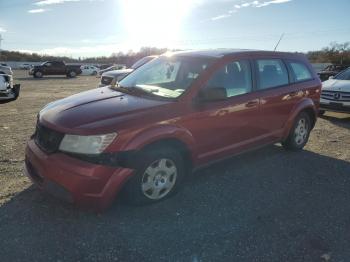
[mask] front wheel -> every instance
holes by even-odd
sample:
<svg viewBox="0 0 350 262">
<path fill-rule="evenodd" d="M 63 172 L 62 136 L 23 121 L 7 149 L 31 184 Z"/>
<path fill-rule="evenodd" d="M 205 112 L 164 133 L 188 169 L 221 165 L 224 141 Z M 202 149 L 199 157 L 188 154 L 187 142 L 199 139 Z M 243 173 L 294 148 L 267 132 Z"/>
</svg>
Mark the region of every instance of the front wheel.
<svg viewBox="0 0 350 262">
<path fill-rule="evenodd" d="M 43 73 L 39 71 L 38 71 L 36 72 L 35 72 L 33 76 L 35 77 L 33 78 L 42 78 L 43 77 Z"/>
<path fill-rule="evenodd" d="M 319 110 L 318 114 L 319 116 L 323 116 L 325 114 L 325 110 Z"/>
<path fill-rule="evenodd" d="M 138 205 L 151 204 L 165 199 L 175 193 L 179 188 L 185 173 L 184 161 L 181 155 L 176 151 L 169 148 L 157 147 L 145 151 L 139 158 L 139 162 L 134 175 L 128 182 L 125 188 L 124 192 L 128 202 L 132 204 Z"/>
<path fill-rule="evenodd" d="M 294 150 L 294 151 L 303 149 L 303 148 L 306 144 L 308 141 L 311 129 L 311 123 L 310 118 L 308 114 L 304 112 L 301 112 L 296 118 L 293 126 L 290 131 L 288 138 L 284 141 L 282 143 L 283 147 L 288 150 Z"/>
</svg>

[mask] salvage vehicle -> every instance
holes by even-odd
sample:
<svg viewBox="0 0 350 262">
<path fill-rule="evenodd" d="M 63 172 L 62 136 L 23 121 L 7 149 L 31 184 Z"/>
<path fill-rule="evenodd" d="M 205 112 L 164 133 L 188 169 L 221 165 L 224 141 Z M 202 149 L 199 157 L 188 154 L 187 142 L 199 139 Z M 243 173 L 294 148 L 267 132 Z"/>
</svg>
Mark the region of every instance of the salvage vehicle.
<svg viewBox="0 0 350 262">
<path fill-rule="evenodd" d="M 82 73 L 80 74 L 83 75 L 97 75 L 99 73 L 100 69 L 94 66 L 90 65 L 85 65 L 81 66 Z"/>
<path fill-rule="evenodd" d="M 10 66 L 8 66 L 3 64 L 1 65 L 0 66 L 0 74 L 14 75 L 13 74 L 13 72 Z"/>
<path fill-rule="evenodd" d="M 80 70 L 80 65 L 66 65 L 65 62 L 61 61 L 48 61 L 33 67 L 29 70 L 29 74 L 34 76 L 32 77 L 37 78 L 41 78 L 46 75 L 65 75 L 70 78 L 73 78 L 82 73 L 81 68 Z"/>
<path fill-rule="evenodd" d="M 321 88 L 321 82 L 304 55 L 293 53 L 241 50 L 220 49 L 176 52 L 163 55 L 151 61 L 128 75 L 114 87 L 109 86 L 84 92 L 49 104 L 39 112 L 35 132 L 27 144 L 25 155 L 25 174 L 41 189 L 77 205 L 100 209 L 108 207 L 120 190 L 128 202 L 139 205 L 152 203 L 163 200 L 178 191 L 189 172 L 217 161 L 252 149 L 280 142 L 287 150 L 301 150 L 306 144 L 317 119 Z"/>
<path fill-rule="evenodd" d="M 15 100 L 19 97 L 20 89 L 20 85 L 13 85 L 13 80 L 11 75 L 1 74 L 0 75 L 0 104 L 8 103 Z"/>
<path fill-rule="evenodd" d="M 350 68 L 349 68 L 334 77 L 322 83 L 322 90 L 320 104 L 320 109 L 319 114 L 321 115 L 325 113 L 325 111 L 332 111 L 339 112 L 350 113 Z"/>
<path fill-rule="evenodd" d="M 331 77 L 336 75 L 340 72 L 348 68 L 350 66 L 348 65 L 337 65 L 331 64 L 333 65 L 329 65 L 321 71 L 318 74 L 321 80 L 321 81 L 325 81 L 329 79 Z"/>
<path fill-rule="evenodd" d="M 100 70 L 98 75 L 101 76 L 102 76 L 103 73 L 115 70 L 121 70 L 126 68 L 126 66 L 122 65 L 115 65 L 108 67 L 104 69 L 102 69 Z"/>
<path fill-rule="evenodd" d="M 127 69 L 115 70 L 106 72 L 102 74 L 101 78 L 101 82 L 98 87 L 101 87 L 109 85 L 114 85 L 119 81 L 132 72 L 141 66 L 147 63 L 157 57 L 158 56 L 148 56 L 139 60 L 130 67 L 132 68 Z"/>
</svg>

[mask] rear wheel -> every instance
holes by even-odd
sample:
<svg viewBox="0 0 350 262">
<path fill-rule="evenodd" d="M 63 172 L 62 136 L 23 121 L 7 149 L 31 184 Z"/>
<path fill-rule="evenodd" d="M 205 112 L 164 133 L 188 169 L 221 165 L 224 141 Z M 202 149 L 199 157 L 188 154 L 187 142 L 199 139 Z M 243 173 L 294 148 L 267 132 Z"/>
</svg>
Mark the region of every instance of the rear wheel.
<svg viewBox="0 0 350 262">
<path fill-rule="evenodd" d="M 288 150 L 301 150 L 305 146 L 308 141 L 311 129 L 311 123 L 310 118 L 308 114 L 304 112 L 301 112 L 296 118 L 293 126 L 287 139 L 283 142 L 282 143 L 283 147 L 287 149 Z"/>
<path fill-rule="evenodd" d="M 125 195 L 129 203 L 137 205 L 150 204 L 160 201 L 167 198 L 176 192 L 179 188 L 185 173 L 184 161 L 181 155 L 176 151 L 168 148 L 160 147 L 156 147 L 147 150 L 141 155 L 134 175 L 128 182 L 124 190 Z"/>
<path fill-rule="evenodd" d="M 71 70 L 68 74 L 68 77 L 73 78 L 77 76 L 76 72 L 72 71 Z"/>
</svg>

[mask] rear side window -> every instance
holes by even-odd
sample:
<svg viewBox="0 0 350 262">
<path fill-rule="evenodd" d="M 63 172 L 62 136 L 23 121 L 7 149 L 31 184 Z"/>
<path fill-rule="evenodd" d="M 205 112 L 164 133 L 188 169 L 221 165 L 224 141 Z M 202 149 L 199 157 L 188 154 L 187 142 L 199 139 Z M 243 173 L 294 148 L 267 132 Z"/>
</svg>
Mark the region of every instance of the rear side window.
<svg viewBox="0 0 350 262">
<path fill-rule="evenodd" d="M 308 68 L 303 63 L 297 62 L 289 62 L 290 67 L 292 71 L 292 73 L 296 82 L 298 82 L 310 80 L 312 79 L 312 75 Z"/>
<path fill-rule="evenodd" d="M 259 79 L 258 86 L 259 89 L 267 89 L 276 87 L 286 85 L 289 83 L 289 78 L 287 69 L 285 65 L 282 60 L 278 59 L 267 59 L 263 60 L 256 60 L 257 66 Z"/>
</svg>

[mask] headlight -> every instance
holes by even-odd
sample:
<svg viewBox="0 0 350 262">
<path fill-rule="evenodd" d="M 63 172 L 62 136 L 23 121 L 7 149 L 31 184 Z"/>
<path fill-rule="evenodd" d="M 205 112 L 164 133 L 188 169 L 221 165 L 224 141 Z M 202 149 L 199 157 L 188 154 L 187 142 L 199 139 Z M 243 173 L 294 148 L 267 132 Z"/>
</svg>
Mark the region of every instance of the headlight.
<svg viewBox="0 0 350 262">
<path fill-rule="evenodd" d="M 103 152 L 113 141 L 116 137 L 118 133 L 110 133 L 112 134 L 97 135 L 91 136 L 65 135 L 60 145 L 59 149 L 65 152 L 85 154 L 99 154 Z"/>
</svg>

